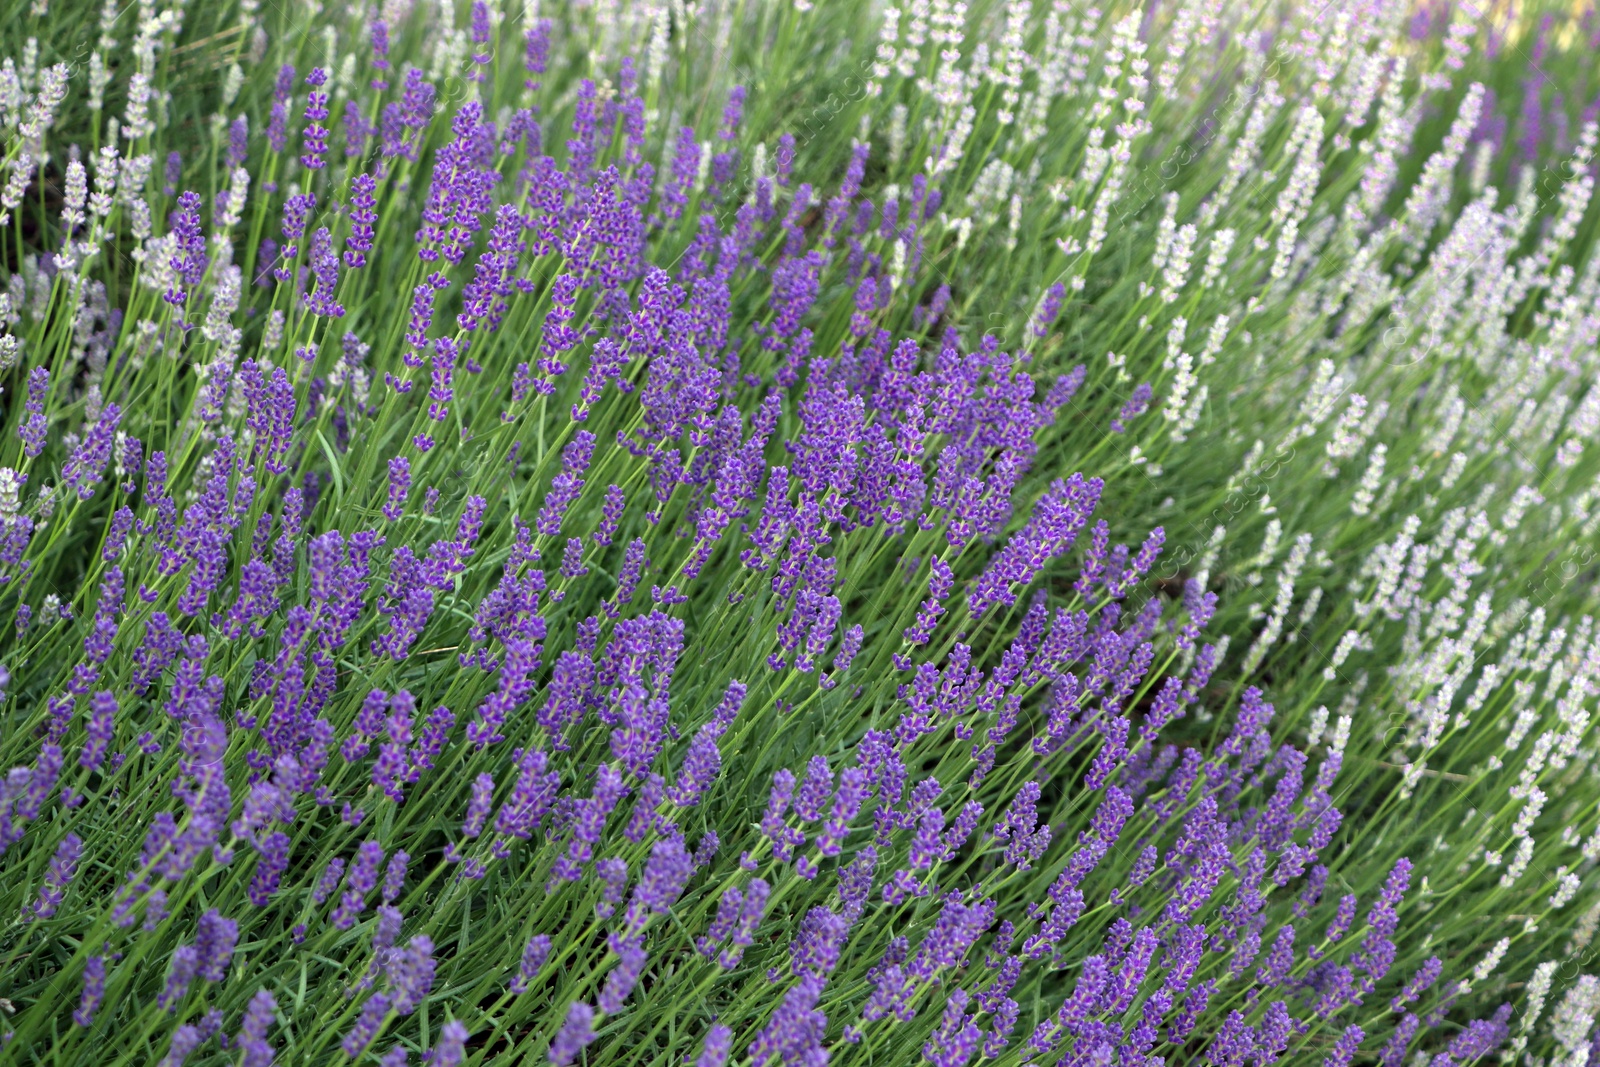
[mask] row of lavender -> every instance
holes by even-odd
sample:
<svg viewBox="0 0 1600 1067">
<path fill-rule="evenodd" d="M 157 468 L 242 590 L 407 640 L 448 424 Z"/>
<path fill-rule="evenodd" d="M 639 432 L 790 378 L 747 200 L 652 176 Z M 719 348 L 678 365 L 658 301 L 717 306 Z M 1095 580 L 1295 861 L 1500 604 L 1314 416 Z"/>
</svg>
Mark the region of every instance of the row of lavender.
<svg viewBox="0 0 1600 1067">
<path fill-rule="evenodd" d="M 911 1063 L 1469 1063 L 1495 1055 L 1581 1065 L 1591 1051 L 1600 980 L 1583 973 L 1600 912 L 1591 704 L 1600 652 L 1592 621 L 1599 260 L 1592 255 L 1595 115 L 1566 122 L 1591 27 L 1561 14 L 1504 24 L 1472 8 L 1078 10 L 1066 4 L 598 4 L 558 12 L 408 3 L 310 13 L 146 2 L 134 12 L 30 11 L 27 49 L 0 68 L 8 398 L 0 467 L 0 602 L 7 607 L 0 798 L 0 1058 L 21 1063 Z"/>
</svg>

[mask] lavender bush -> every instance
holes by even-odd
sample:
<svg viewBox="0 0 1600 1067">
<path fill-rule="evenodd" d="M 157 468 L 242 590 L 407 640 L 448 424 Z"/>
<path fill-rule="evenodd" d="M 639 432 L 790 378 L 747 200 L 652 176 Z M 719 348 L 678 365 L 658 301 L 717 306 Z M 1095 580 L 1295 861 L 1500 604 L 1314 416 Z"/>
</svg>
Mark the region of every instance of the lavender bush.
<svg viewBox="0 0 1600 1067">
<path fill-rule="evenodd" d="M 1600 527 L 1600 255 L 1594 236 L 1600 18 L 1564 5 L 1171 3 L 1093 8 L 1062 0 L 707 0 L 223 3 L 14 1 L 0 21 L 0 593 L 0 1063 L 65 1065 L 586 1064 L 613 1067 L 908 1065 L 1583 1065 L 1600 1053 L 1600 781 L 1593 769 L 1600 638 L 1593 619 Z"/>
</svg>

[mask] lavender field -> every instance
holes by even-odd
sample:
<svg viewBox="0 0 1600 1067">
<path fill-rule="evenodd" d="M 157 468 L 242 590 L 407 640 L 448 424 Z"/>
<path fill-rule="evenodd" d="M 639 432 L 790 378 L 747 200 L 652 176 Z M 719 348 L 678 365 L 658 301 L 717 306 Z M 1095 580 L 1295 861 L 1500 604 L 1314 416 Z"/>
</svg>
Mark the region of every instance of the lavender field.
<svg viewBox="0 0 1600 1067">
<path fill-rule="evenodd" d="M 1600 13 L 1581 4 L 1474 0 L 898 0 L 0 0 L 0 1066 L 539 1065 L 602 1067 L 1448 1067 L 1600 1064 L 1600 246 Z"/>
</svg>

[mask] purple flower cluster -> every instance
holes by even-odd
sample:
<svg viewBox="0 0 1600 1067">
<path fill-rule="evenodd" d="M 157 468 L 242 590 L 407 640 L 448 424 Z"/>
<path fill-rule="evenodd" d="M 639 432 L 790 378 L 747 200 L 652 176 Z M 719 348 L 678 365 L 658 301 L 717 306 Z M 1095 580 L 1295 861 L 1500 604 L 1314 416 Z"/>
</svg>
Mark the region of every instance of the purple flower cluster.
<svg viewBox="0 0 1600 1067">
<path fill-rule="evenodd" d="M 1041 450 L 1079 393 L 1115 434 L 1133 434 L 1158 397 L 1148 381 L 1115 398 L 1082 367 L 1052 366 L 1067 284 L 1046 288 L 1014 348 L 953 326 L 966 282 L 933 277 L 952 177 L 921 174 L 880 194 L 875 143 L 863 132 L 835 189 L 795 181 L 797 137 L 778 139 L 773 171 L 738 185 L 750 94 L 733 85 L 713 134 L 680 126 L 657 171 L 646 155 L 665 53 L 685 54 L 683 12 L 661 5 L 642 64 L 593 53 L 593 76 L 543 83 L 571 40 L 550 20 L 524 28 L 520 75 L 497 66 L 498 9 L 474 2 L 449 87 L 391 50 L 423 31 L 401 3 L 369 26 L 370 56 L 306 75 L 299 154 L 289 153 L 295 68 L 278 70 L 261 167 L 296 184 L 255 204 L 254 231 L 275 224 L 282 245 L 247 251 L 264 288 L 233 327 L 245 280 L 223 223 L 208 243 L 196 192 L 172 199 L 167 233 L 141 248 L 167 315 L 141 343 L 208 355 L 190 405 L 152 420 L 129 399 L 153 379 L 166 399 L 191 377 L 108 334 L 82 371 L 30 367 L 17 423 L 24 469 L 37 477 L 56 425 L 64 503 L 29 486 L 31 511 L 0 516 L 0 588 L 16 597 L 17 765 L 0 782 L 0 856 L 22 841 L 24 937 L 63 936 L 77 1028 L 136 1018 L 141 1041 L 170 1024 L 165 1062 L 177 1067 L 215 1036 L 215 1055 L 267 1067 L 278 1010 L 312 1004 L 337 1026 L 283 1025 L 284 1060 L 334 1055 L 398 1065 L 435 1035 L 425 1063 L 463 1063 L 474 1026 L 492 1058 L 517 1041 L 557 1066 L 669 1054 L 685 1062 L 816 1067 L 853 1043 L 862 1059 L 961 1067 L 985 1059 L 1100 1065 L 1400 1062 L 1465 994 L 1437 958 L 1405 963 L 1402 921 L 1422 880 L 1402 858 L 1379 885 L 1334 874 L 1342 748 L 1330 746 L 1317 773 L 1259 687 L 1212 687 L 1227 641 L 1207 642 L 1218 595 L 1186 574 L 1156 583 L 1167 527 L 1130 543 L 1105 481 Z M 1445 1061 L 1467 1063 L 1505 1043 L 1507 1016 L 1451 1024 Z M 76 596 L 38 592 L 79 540 L 86 579 Z M 416 260 L 380 262 L 380 236 L 414 224 Z M 328 167 L 331 105 L 345 94 L 346 167 Z M 95 825 L 114 815 L 130 837 L 112 865 Z M 661 1026 L 649 1010 L 687 987 L 695 1001 Z M 249 128 L 227 126 L 229 166 L 244 167 Z M 108 922 L 77 923 L 78 899 L 104 895 Z M 566 145 L 540 124 L 572 108 Z"/>
</svg>

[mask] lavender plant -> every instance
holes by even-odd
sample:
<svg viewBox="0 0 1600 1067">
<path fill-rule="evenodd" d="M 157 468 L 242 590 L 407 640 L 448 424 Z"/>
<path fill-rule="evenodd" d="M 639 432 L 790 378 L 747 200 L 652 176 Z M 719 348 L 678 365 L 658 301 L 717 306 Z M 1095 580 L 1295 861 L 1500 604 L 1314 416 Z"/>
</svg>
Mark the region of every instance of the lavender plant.
<svg viewBox="0 0 1600 1067">
<path fill-rule="evenodd" d="M 1056 1 L 640 0 L 552 6 L 410 0 L 302 5 L 34 2 L 0 11 L 0 402 L 0 903 L 0 1062 L 9 1064 L 868 1065 L 1584 1064 L 1600 1050 L 1595 736 L 1600 324 L 1593 13 L 1444 3 L 1079 5 Z"/>
</svg>

